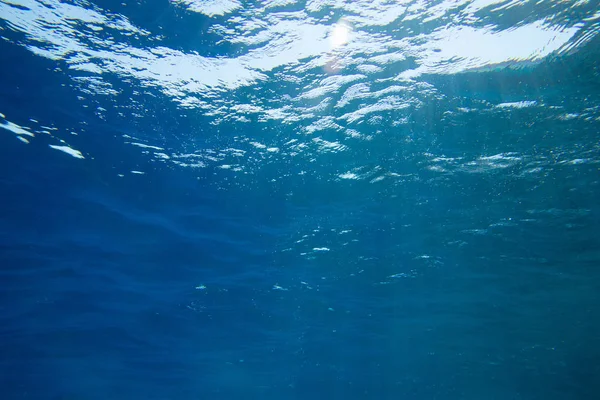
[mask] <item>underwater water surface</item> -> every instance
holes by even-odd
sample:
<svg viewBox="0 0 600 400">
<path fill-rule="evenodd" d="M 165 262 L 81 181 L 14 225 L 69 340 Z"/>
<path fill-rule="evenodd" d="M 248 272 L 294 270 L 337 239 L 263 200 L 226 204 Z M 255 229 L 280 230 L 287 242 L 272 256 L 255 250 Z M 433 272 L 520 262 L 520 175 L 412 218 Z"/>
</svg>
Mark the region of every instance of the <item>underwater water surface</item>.
<svg viewBox="0 0 600 400">
<path fill-rule="evenodd" d="M 111 399 L 416 399 L 600 399 L 600 3 L 592 0 L 336 0 L 156 0 L 120 1 L 0 0 L 0 399 L 80 400 Z"/>
</svg>

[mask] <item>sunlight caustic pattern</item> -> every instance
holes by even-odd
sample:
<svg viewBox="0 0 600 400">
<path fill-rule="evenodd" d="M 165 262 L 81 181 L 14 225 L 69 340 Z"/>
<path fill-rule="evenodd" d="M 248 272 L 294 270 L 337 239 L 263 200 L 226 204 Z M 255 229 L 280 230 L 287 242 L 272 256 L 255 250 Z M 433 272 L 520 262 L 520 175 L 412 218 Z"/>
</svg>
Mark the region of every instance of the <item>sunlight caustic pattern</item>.
<svg viewBox="0 0 600 400">
<path fill-rule="evenodd" d="M 232 138 L 235 148 L 190 151 L 184 142 L 178 150 L 145 133 L 125 141 L 151 146 L 143 149 L 160 161 L 185 166 L 205 167 L 212 164 L 232 172 L 249 172 L 239 152 L 269 160 L 350 151 L 381 132 L 408 124 L 413 113 L 446 96 L 428 77 L 511 69 L 531 68 L 549 58 L 575 53 L 593 40 L 600 31 L 600 12 L 596 3 L 586 1 L 426 0 L 323 0 L 303 2 L 292 0 L 261 1 L 242 6 L 238 0 L 176 0 L 167 6 L 181 15 L 184 31 L 199 38 L 208 37 L 215 46 L 214 54 L 207 54 L 201 44 L 177 48 L 169 46 L 171 33 L 162 29 L 161 23 L 136 24 L 130 20 L 126 4 L 109 12 L 84 0 L 0 0 L 0 33 L 4 39 L 56 64 L 56 69 L 67 73 L 85 105 L 94 108 L 99 118 L 105 118 L 106 111 L 99 99 L 123 96 L 122 85 L 135 88 L 132 97 L 118 104 L 118 116 L 144 118 L 144 97 L 149 94 L 167 96 L 184 116 L 205 116 L 214 127 L 223 124 L 267 124 L 273 121 L 295 129 L 276 138 L 244 134 Z M 539 104 L 555 118 L 597 118 L 598 110 L 561 110 L 558 104 Z M 447 111 L 443 118 L 495 107 L 483 100 Z M 4 122 L 4 128 L 28 124 L 15 119 L 4 109 L 8 122 Z M 539 11 L 534 17 L 522 11 L 535 3 Z M 187 25 L 198 21 L 194 16 L 203 16 L 203 27 Z M 536 102 L 530 98 L 518 98 L 511 102 Z M 496 108 L 497 112 L 512 112 L 515 108 Z M 22 133 L 16 133 L 22 141 L 28 140 Z M 370 125 L 369 133 L 358 127 Z"/>
</svg>

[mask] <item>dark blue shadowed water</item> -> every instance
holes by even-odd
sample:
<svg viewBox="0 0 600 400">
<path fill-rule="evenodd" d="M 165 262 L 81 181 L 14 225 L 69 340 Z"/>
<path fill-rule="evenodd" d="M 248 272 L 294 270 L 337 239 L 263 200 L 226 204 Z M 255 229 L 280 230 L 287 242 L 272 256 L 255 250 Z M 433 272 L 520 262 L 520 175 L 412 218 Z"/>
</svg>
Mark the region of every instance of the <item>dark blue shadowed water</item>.
<svg viewBox="0 0 600 400">
<path fill-rule="evenodd" d="M 110 399 L 186 400 L 191 399 L 595 399 L 600 397 L 600 54 L 600 7 L 596 1 L 294 1 L 183 0 L 138 2 L 33 0 L 0 0 L 0 335 L 0 399 L 81 400 Z"/>
</svg>

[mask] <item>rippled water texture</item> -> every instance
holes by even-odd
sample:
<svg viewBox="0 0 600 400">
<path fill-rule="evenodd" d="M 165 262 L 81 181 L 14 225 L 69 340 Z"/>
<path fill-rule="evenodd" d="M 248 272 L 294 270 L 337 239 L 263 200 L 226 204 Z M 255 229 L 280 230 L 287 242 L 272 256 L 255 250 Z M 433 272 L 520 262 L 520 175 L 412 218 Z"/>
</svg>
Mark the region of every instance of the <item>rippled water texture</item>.
<svg viewBox="0 0 600 400">
<path fill-rule="evenodd" d="M 307 398 L 394 399 L 600 399 L 600 323 L 600 4 L 592 0 L 303 1 L 175 0 L 106 1 L 0 0 L 0 355 L 0 399 L 303 399 Z"/>
</svg>

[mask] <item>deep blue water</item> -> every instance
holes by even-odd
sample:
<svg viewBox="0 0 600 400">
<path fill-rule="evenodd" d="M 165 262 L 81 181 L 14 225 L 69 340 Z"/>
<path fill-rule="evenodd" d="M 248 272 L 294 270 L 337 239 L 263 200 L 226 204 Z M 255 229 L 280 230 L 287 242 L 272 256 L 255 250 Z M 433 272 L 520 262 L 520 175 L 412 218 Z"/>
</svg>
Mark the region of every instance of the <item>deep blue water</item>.
<svg viewBox="0 0 600 400">
<path fill-rule="evenodd" d="M 600 399 L 600 6 L 597 1 L 276 1 L 200 0 L 119 2 L 111 1 L 0 0 L 0 351 L 0 399 L 80 400 L 99 399 Z"/>
</svg>

